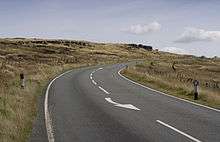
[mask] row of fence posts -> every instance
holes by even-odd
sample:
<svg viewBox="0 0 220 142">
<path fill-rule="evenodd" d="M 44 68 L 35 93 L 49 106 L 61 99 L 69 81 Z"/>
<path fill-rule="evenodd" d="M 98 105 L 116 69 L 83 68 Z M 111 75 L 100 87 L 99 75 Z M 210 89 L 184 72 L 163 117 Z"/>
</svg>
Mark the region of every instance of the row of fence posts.
<svg viewBox="0 0 220 142">
<path fill-rule="evenodd" d="M 194 96 L 194 100 L 198 100 L 199 93 L 198 92 L 199 81 L 198 80 L 194 80 L 193 82 L 194 90 L 193 92 Z M 125 66 L 127 70 L 128 66 L 128 65 Z M 138 63 L 139 62 L 136 62 L 136 66 Z M 173 64 L 173 66 L 174 66 L 174 65 Z"/>
<path fill-rule="evenodd" d="M 193 82 L 194 88 L 194 100 L 198 100 L 198 94 L 199 96 L 198 91 L 199 81 L 198 80 L 194 80 Z M 25 78 L 24 73 L 20 73 L 20 84 L 22 89 L 26 88 L 25 87 Z M 128 67 L 128 65 L 126 65 L 126 70 Z"/>
</svg>

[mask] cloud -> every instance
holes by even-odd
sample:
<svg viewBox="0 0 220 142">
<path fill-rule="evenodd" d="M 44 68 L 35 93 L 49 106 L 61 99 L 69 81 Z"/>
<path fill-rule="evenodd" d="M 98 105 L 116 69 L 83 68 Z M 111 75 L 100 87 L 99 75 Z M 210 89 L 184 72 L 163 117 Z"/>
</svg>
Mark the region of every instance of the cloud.
<svg viewBox="0 0 220 142">
<path fill-rule="evenodd" d="M 142 25 L 140 24 L 132 25 L 128 28 L 122 30 L 122 31 L 130 33 L 139 35 L 149 33 L 155 32 L 160 30 L 161 29 L 161 25 L 157 22 L 153 22 L 151 23 Z"/>
<path fill-rule="evenodd" d="M 185 50 L 180 48 L 174 47 L 166 47 L 160 50 L 162 50 L 163 51 L 172 53 L 183 54 L 188 54 Z"/>
<path fill-rule="evenodd" d="M 179 38 L 175 41 L 173 42 L 182 43 L 189 43 L 201 41 L 218 41 L 216 40 L 220 41 L 220 31 L 208 31 L 203 29 L 191 28 L 185 28 L 185 30 Z"/>
</svg>

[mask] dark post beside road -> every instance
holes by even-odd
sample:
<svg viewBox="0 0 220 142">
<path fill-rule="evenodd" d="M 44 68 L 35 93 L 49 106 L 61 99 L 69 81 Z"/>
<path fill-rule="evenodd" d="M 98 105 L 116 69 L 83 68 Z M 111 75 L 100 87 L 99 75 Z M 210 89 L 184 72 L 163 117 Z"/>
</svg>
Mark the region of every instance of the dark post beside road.
<svg viewBox="0 0 220 142">
<path fill-rule="evenodd" d="M 199 81 L 198 80 L 194 80 L 193 82 L 194 86 L 194 100 L 198 100 L 198 89 Z"/>
<path fill-rule="evenodd" d="M 24 73 L 20 73 L 20 76 L 21 88 L 24 89 L 25 85 Z"/>
</svg>

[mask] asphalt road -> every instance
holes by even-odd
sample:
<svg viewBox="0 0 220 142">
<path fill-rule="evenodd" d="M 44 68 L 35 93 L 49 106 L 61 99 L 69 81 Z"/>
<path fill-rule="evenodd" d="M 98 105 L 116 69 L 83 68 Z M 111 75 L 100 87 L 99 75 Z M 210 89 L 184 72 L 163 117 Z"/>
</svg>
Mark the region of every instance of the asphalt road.
<svg viewBox="0 0 220 142">
<path fill-rule="evenodd" d="M 49 120 L 46 129 L 45 120 L 45 114 L 42 107 L 42 101 L 46 101 L 41 98 L 39 106 L 40 110 L 39 115 L 35 123 L 32 135 L 29 141 L 48 141 L 48 134 L 51 136 L 49 140 L 59 142 L 191 142 L 220 142 L 220 111 L 211 109 L 171 97 L 162 94 L 148 89 L 129 81 L 119 75 L 118 71 L 123 68 L 126 64 L 116 64 L 107 66 L 78 69 L 67 73 L 61 76 L 51 83 L 48 93 L 48 114 Z M 48 126 L 52 125 L 51 130 L 48 131 Z"/>
</svg>

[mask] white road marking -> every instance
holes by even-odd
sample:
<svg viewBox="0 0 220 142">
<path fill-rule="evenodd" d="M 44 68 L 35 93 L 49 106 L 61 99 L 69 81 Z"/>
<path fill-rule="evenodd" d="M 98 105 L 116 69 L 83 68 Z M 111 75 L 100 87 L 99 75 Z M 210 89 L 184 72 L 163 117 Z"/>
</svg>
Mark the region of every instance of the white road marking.
<svg viewBox="0 0 220 142">
<path fill-rule="evenodd" d="M 105 89 L 100 86 L 98 86 L 99 88 L 100 89 L 107 94 L 111 94 L 105 90 Z"/>
<path fill-rule="evenodd" d="M 90 73 L 93 74 L 97 71 L 95 70 L 94 70 Z"/>
<path fill-rule="evenodd" d="M 183 135 L 192 140 L 196 142 L 201 142 L 201 141 L 183 132 L 165 123 L 159 120 L 157 120 L 155 121 L 163 125 L 164 126 L 165 126 L 177 132 L 182 135 Z"/>
<path fill-rule="evenodd" d="M 45 122 L 47 134 L 48 140 L 49 142 L 53 142 L 55 141 L 52 127 L 52 121 L 49 114 L 48 105 L 48 100 L 49 90 L 54 81 L 59 78 L 65 74 L 66 74 L 72 71 L 73 70 L 69 70 L 69 71 L 63 73 L 56 77 L 51 81 L 47 87 L 47 89 L 45 95 L 44 106 L 45 118 Z M 94 71 L 90 74 L 90 78 L 93 82 L 94 84 L 98 84 L 92 79 L 93 73 L 94 73 L 99 70 L 101 70 L 104 68 L 100 68 Z"/>
<path fill-rule="evenodd" d="M 190 103 L 194 105 L 195 105 L 209 109 L 217 112 L 220 112 L 220 110 L 218 109 L 217 109 L 207 106 L 193 102 L 188 100 L 184 99 L 169 95 L 165 93 L 161 92 L 157 90 L 155 90 L 146 86 L 143 85 L 134 81 L 133 81 L 122 75 L 121 74 L 120 72 L 125 68 L 123 68 L 119 70 L 118 73 L 121 77 L 128 81 L 132 82 L 132 83 L 140 86 L 146 89 L 159 93 L 169 97 L 171 97 L 185 102 Z"/>
<path fill-rule="evenodd" d="M 47 133 L 48 140 L 49 142 L 53 142 L 55 141 L 53 132 L 52 127 L 52 121 L 49 114 L 48 105 L 48 100 L 49 90 L 54 81 L 62 76 L 67 73 L 71 72 L 73 70 L 70 70 L 66 72 L 61 74 L 61 75 L 58 76 L 53 79 L 49 84 L 46 91 L 45 96 L 44 106 L 45 118 L 45 122 Z"/>
<path fill-rule="evenodd" d="M 93 80 L 93 75 L 96 71 L 101 70 L 104 68 L 99 68 L 91 72 L 90 77 L 91 80 Z M 96 84 L 98 83 L 93 83 Z"/>
<path fill-rule="evenodd" d="M 96 85 L 98 84 L 93 80 L 92 79 L 92 83 Z"/>
<path fill-rule="evenodd" d="M 115 105 L 119 104 L 111 100 L 111 98 L 106 98 L 104 99 L 110 103 L 114 104 Z"/>
<path fill-rule="evenodd" d="M 99 68 L 95 70 L 91 73 L 94 73 L 98 71 L 103 69 L 104 68 Z"/>
<path fill-rule="evenodd" d="M 112 98 L 105 98 L 106 101 L 115 105 L 115 106 L 129 109 L 138 110 L 139 112 L 140 109 L 136 107 L 131 104 L 120 104 L 115 102 L 110 99 Z"/>
</svg>

